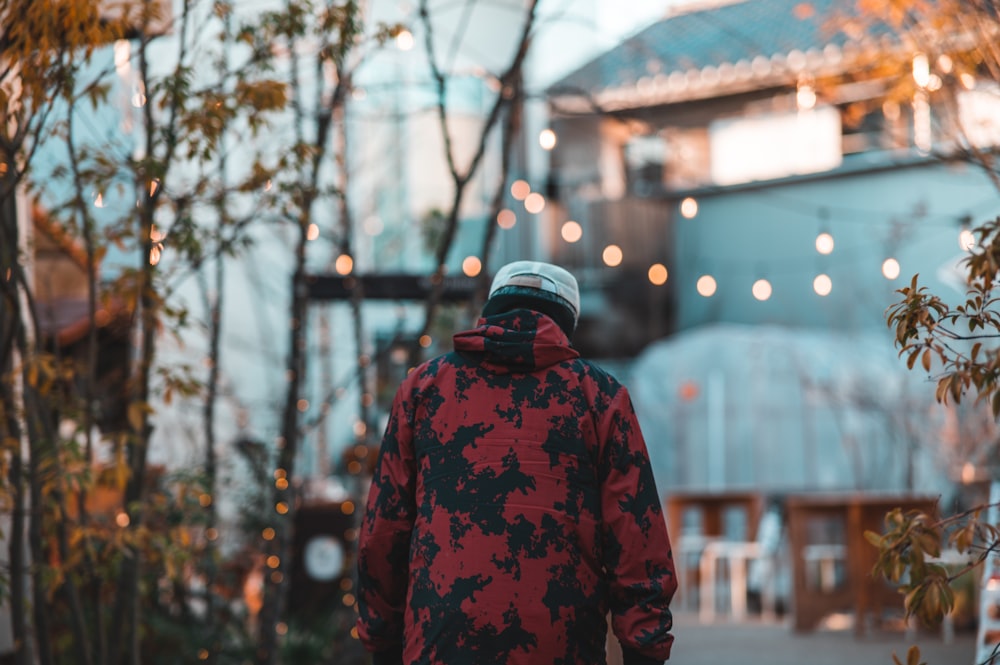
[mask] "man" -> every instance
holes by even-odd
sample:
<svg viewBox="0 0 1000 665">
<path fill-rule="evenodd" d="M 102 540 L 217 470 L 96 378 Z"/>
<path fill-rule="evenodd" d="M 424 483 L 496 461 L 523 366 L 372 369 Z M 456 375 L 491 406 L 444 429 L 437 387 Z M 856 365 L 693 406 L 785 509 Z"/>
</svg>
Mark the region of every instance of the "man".
<svg viewBox="0 0 1000 665">
<path fill-rule="evenodd" d="M 669 657 L 672 640 L 669 604 L 676 587 L 671 549 L 647 452 L 627 390 L 603 370 L 581 358 L 569 343 L 579 316 L 579 292 L 574 276 L 558 266 L 519 260 L 498 270 L 477 328 L 454 335 L 454 351 L 425 363 L 411 372 L 397 391 L 370 491 L 359 543 L 358 634 L 378 665 L 604 665 L 608 612 L 627 665 L 661 663 Z"/>
</svg>

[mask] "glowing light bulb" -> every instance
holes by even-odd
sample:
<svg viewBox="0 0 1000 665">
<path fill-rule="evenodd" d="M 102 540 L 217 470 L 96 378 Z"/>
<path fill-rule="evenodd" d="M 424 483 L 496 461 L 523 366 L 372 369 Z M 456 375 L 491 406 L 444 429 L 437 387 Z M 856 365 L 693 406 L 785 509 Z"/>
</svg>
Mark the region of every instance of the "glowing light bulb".
<svg viewBox="0 0 1000 665">
<path fill-rule="evenodd" d="M 524 204 L 526 211 L 532 214 L 537 214 L 543 211 L 546 204 L 545 198 L 540 193 L 532 192 L 524 199 Z"/>
<path fill-rule="evenodd" d="M 882 273 L 886 279 L 893 280 L 899 276 L 901 269 L 897 259 L 889 257 L 882 263 Z"/>
<path fill-rule="evenodd" d="M 657 263 L 650 266 L 647 274 L 650 282 L 654 285 L 659 286 L 665 284 L 668 278 L 668 270 L 663 264 Z"/>
<path fill-rule="evenodd" d="M 698 213 L 699 206 L 697 200 L 691 197 L 684 198 L 680 205 L 680 212 L 683 217 L 689 219 L 694 218 Z"/>
<path fill-rule="evenodd" d="M 821 274 L 816 276 L 813 282 L 813 288 L 816 293 L 821 296 L 826 296 L 830 294 L 832 290 L 832 280 L 827 274 Z"/>
<path fill-rule="evenodd" d="M 410 51 L 414 46 L 414 36 L 410 31 L 403 29 L 396 36 L 395 41 L 397 48 L 402 51 Z"/>
<path fill-rule="evenodd" d="M 702 275 L 697 281 L 696 286 L 698 293 L 704 297 L 710 297 L 716 294 L 717 286 L 716 280 L 710 275 Z"/>
<path fill-rule="evenodd" d="M 502 209 L 497 216 L 497 223 L 499 227 L 506 230 L 514 227 L 517 221 L 515 213 L 511 210 L 507 209 Z"/>
<path fill-rule="evenodd" d="M 822 232 L 816 237 L 815 244 L 816 249 L 820 254 L 829 255 L 834 249 L 835 244 L 832 235 L 826 232 Z"/>
<path fill-rule="evenodd" d="M 541 131 L 539 135 L 539 145 L 545 150 L 552 150 L 555 146 L 557 142 L 557 137 L 554 131 L 548 128 Z"/>
<path fill-rule="evenodd" d="M 754 297 L 760 301 L 766 301 L 772 296 L 772 287 L 769 281 L 765 279 L 758 279 L 753 285 L 751 290 Z"/>
<path fill-rule="evenodd" d="M 602 258 L 605 264 L 610 267 L 616 267 L 622 262 L 623 256 L 621 248 L 616 245 L 609 245 L 602 251 Z"/>
<path fill-rule="evenodd" d="M 561 236 L 567 243 L 574 243 L 579 241 L 582 237 L 582 227 L 577 221 L 569 220 L 562 225 L 561 230 Z"/>
<path fill-rule="evenodd" d="M 959 245 L 962 250 L 968 251 L 974 248 L 976 244 L 975 235 L 968 229 L 963 229 L 959 235 Z"/>
<path fill-rule="evenodd" d="M 474 256 L 468 256 L 463 260 L 462 269 L 464 274 L 469 277 L 474 277 L 480 274 L 482 266 L 480 259 Z"/>
<path fill-rule="evenodd" d="M 511 185 L 510 192 L 511 190 L 511 195 L 515 200 L 524 201 L 531 192 L 530 184 L 523 180 L 516 180 Z"/>
</svg>

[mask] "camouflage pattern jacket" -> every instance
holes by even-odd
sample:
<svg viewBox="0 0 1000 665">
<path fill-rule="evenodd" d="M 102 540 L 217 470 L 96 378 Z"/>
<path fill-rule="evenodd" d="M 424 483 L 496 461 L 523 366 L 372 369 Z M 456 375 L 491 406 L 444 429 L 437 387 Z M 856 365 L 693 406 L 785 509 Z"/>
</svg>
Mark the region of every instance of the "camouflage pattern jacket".
<svg viewBox="0 0 1000 665">
<path fill-rule="evenodd" d="M 479 320 L 478 328 L 454 336 L 455 351 L 429 361 L 412 371 L 396 394 L 368 498 L 359 544 L 358 634 L 378 665 L 604 665 L 608 612 L 627 664 L 663 663 L 672 645 L 670 603 L 676 584 L 670 544 L 645 445 L 626 389 L 607 373 L 581 358 L 551 318 L 525 309 Z"/>
</svg>

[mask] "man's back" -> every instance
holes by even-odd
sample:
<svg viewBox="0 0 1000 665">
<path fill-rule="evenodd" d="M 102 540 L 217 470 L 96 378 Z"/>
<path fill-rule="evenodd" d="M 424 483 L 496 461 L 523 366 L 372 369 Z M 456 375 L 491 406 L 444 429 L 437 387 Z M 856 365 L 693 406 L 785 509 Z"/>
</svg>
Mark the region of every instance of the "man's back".
<svg viewBox="0 0 1000 665">
<path fill-rule="evenodd" d="M 359 553 L 361 637 L 381 662 L 471 664 L 603 663 L 608 610 L 629 662 L 660 662 L 669 655 L 671 618 L 668 606 L 676 584 L 667 536 L 645 448 L 626 390 L 615 379 L 579 357 L 553 319 L 533 311 L 518 310 L 486 319 L 478 328 L 455 336 L 455 352 L 421 365 L 408 377 L 397 394 L 372 487 Z"/>
</svg>

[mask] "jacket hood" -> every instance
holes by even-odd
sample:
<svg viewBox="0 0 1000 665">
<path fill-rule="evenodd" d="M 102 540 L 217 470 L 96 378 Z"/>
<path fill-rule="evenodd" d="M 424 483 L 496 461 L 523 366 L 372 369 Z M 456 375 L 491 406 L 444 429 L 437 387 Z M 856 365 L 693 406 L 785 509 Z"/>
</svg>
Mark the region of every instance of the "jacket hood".
<svg viewBox="0 0 1000 665">
<path fill-rule="evenodd" d="M 552 318 L 534 311 L 523 308 L 479 319 L 477 328 L 455 334 L 453 338 L 455 350 L 463 354 L 477 357 L 481 366 L 497 373 L 530 372 L 579 357 L 579 353 L 571 347 L 568 337 Z"/>
</svg>

